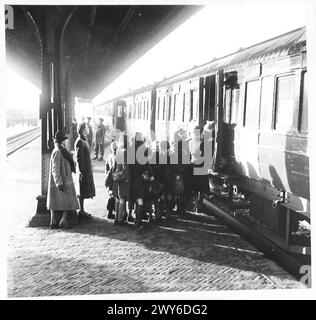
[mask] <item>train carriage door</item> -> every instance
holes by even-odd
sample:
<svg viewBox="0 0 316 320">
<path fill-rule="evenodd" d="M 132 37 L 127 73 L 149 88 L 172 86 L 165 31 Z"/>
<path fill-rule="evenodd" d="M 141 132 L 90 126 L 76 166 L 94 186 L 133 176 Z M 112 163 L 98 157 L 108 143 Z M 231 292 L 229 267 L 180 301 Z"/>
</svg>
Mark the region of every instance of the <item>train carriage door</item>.
<svg viewBox="0 0 316 320">
<path fill-rule="evenodd" d="M 206 121 L 214 121 L 215 117 L 216 99 L 216 75 L 206 76 L 204 83 L 203 92 L 204 92 L 203 96 L 204 100 L 203 109 L 203 119 Z"/>
<path fill-rule="evenodd" d="M 237 161 L 242 164 L 242 174 L 254 179 L 259 180 L 261 175 L 260 172 L 258 158 L 259 126 L 260 106 L 261 78 L 253 78 L 251 79 L 246 79 L 244 89 L 243 110 L 242 125 L 236 138 L 236 150 L 238 149 L 236 157 Z"/>
<path fill-rule="evenodd" d="M 214 122 L 215 118 L 216 100 L 216 75 L 214 74 L 200 79 L 200 98 L 201 96 L 200 110 L 202 118 L 201 120 L 201 124 L 209 123 Z M 215 131 L 213 128 L 211 132 L 212 136 L 212 153 L 209 157 L 213 158 L 215 146 Z"/>
<path fill-rule="evenodd" d="M 216 74 L 215 79 L 216 80 L 215 85 L 215 98 L 216 96 L 215 103 L 215 118 L 214 116 L 215 122 L 215 142 L 213 156 L 213 168 L 216 172 L 220 169 L 221 165 L 222 152 L 223 144 L 223 70 L 219 70 Z"/>
</svg>

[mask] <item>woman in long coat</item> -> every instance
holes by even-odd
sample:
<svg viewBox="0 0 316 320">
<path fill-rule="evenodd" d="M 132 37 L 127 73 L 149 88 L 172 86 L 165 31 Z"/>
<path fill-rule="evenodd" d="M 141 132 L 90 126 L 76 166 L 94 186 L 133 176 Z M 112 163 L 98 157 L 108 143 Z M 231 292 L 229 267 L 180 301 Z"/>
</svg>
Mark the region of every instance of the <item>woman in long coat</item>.
<svg viewBox="0 0 316 320">
<path fill-rule="evenodd" d="M 76 157 L 77 162 L 79 171 L 79 201 L 80 207 L 79 214 L 79 218 L 86 217 L 91 218 L 91 215 L 84 211 L 84 199 L 94 198 L 95 194 L 95 188 L 92 169 L 91 164 L 90 152 L 89 147 L 86 136 L 88 132 L 87 128 L 86 123 L 81 123 L 78 127 L 78 137 L 75 143 Z"/>
<path fill-rule="evenodd" d="M 51 213 L 51 219 L 50 226 L 51 228 L 64 227 L 68 227 L 67 216 L 68 211 L 72 211 L 78 209 L 79 207 L 73 180 L 72 176 L 72 172 L 75 172 L 75 165 L 71 154 L 66 150 L 64 142 L 67 138 L 61 131 L 57 131 L 55 135 L 55 147 L 52 152 L 50 160 L 47 202 L 47 207 Z M 55 216 L 55 211 L 63 211 L 63 214 L 59 224 L 57 222 Z"/>
</svg>

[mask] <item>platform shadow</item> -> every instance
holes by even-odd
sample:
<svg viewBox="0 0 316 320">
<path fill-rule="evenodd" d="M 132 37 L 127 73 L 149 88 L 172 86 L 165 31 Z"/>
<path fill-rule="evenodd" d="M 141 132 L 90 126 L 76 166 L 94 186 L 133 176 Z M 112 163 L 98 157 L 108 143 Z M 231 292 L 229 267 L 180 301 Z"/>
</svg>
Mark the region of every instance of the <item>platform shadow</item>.
<svg viewBox="0 0 316 320">
<path fill-rule="evenodd" d="M 256 262 L 261 263 L 264 258 L 262 253 L 256 249 L 221 222 L 212 216 L 191 214 L 191 212 L 184 215 L 175 217 L 167 222 L 145 223 L 142 228 L 138 229 L 132 224 L 121 226 L 115 226 L 112 220 L 100 218 L 93 218 L 93 222 L 82 225 L 75 226 L 71 229 L 63 230 L 55 230 L 51 232 L 61 232 L 87 234 L 122 241 L 133 242 L 141 245 L 150 250 L 164 252 L 202 262 L 220 265 L 249 271 L 258 272 L 256 266 Z"/>
</svg>

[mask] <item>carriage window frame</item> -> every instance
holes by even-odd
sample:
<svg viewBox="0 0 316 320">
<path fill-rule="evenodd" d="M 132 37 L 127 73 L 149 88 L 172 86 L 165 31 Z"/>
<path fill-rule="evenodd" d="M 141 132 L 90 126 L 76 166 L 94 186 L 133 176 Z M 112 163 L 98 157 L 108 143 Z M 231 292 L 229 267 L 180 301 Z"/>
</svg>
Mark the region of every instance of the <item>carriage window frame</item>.
<svg viewBox="0 0 316 320">
<path fill-rule="evenodd" d="M 287 73 L 279 74 L 275 76 L 274 90 L 273 109 L 272 126 L 272 130 L 276 132 L 277 133 L 293 133 L 297 128 L 297 124 L 294 124 L 295 114 L 297 112 L 295 107 L 296 99 L 296 81 L 297 75 L 293 72 L 289 73 Z M 290 78 L 292 79 L 294 83 L 293 96 L 293 104 L 292 115 L 291 119 L 290 126 L 289 128 L 285 128 L 277 125 L 278 113 L 278 105 L 279 83 L 280 79 L 285 80 L 283 79 Z"/>
<path fill-rule="evenodd" d="M 191 89 L 190 92 L 190 120 L 197 121 L 199 116 L 199 91 L 196 89 Z M 197 97 L 196 98 L 196 99 L 193 98 Z M 196 105 L 195 103 L 196 101 Z"/>
<path fill-rule="evenodd" d="M 261 78 L 257 77 L 255 78 L 247 79 L 245 82 L 244 94 L 243 113 L 243 127 L 247 129 L 254 130 L 259 130 L 260 127 L 259 126 L 260 120 L 259 122 L 260 116 L 260 109 L 261 89 Z M 250 83 L 254 83 L 256 82 L 257 84 L 257 93 L 258 97 L 257 102 L 257 115 L 256 120 L 257 122 L 255 127 L 254 127 L 247 125 L 247 119 L 248 101 L 247 103 L 248 85 Z"/>
<path fill-rule="evenodd" d="M 225 87 L 225 96 L 224 107 L 223 118 L 223 122 L 228 124 L 230 123 L 231 115 L 231 111 L 232 93 L 232 88 L 228 87 Z"/>
<path fill-rule="evenodd" d="M 146 117 L 146 101 L 144 98 L 143 103 L 143 118 L 145 121 Z"/>
<path fill-rule="evenodd" d="M 173 99 L 173 121 L 177 120 L 176 119 L 176 110 L 179 98 L 178 100 L 178 94 L 174 94 Z"/>
<path fill-rule="evenodd" d="M 157 102 L 157 117 L 156 115 L 157 119 L 158 121 L 160 118 L 160 100 L 161 102 L 160 97 L 158 97 Z"/>
<path fill-rule="evenodd" d="M 300 101 L 299 106 L 298 125 L 298 133 L 302 135 L 308 135 L 309 131 L 308 112 L 308 76 L 306 68 L 304 71 L 303 69 L 301 73 L 300 84 Z M 307 130 L 303 131 L 302 129 L 303 123 L 303 110 L 305 110 L 306 114 L 306 124 Z"/>
<path fill-rule="evenodd" d="M 172 105 L 172 96 L 170 95 L 168 95 L 167 104 L 168 104 L 167 107 L 167 113 L 166 117 L 167 121 L 171 121 Z"/>
<path fill-rule="evenodd" d="M 182 113 L 182 121 L 184 124 L 185 120 L 185 112 L 186 108 L 185 107 L 186 93 L 183 93 L 183 98 Z"/>
<path fill-rule="evenodd" d="M 149 108 L 149 100 L 146 101 L 147 115 L 147 120 L 149 120 L 149 113 L 150 115 Z"/>
</svg>

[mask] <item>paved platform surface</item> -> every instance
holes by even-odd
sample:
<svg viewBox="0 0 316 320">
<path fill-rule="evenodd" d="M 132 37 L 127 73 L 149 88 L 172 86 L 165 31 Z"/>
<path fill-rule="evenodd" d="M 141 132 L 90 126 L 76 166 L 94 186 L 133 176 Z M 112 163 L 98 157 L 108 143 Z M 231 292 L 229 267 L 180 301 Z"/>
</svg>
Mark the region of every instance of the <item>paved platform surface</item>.
<svg viewBox="0 0 316 320">
<path fill-rule="evenodd" d="M 36 197 L 40 192 L 40 140 L 37 139 L 8 158 L 8 171 L 10 179 L 9 194 L 10 221 L 8 257 L 8 297 L 24 297 L 127 293 L 255 289 L 306 288 L 274 262 L 267 259 L 251 245 L 214 217 L 202 214 L 187 214 L 180 217 L 175 217 L 173 221 L 149 224 L 137 231 L 132 224 L 120 227 L 114 226 L 112 221 L 106 219 L 106 193 L 104 187 L 103 162 L 94 162 L 95 179 L 97 194 L 95 198 L 86 202 L 86 210 L 94 215 L 93 222 L 67 230 L 50 230 L 46 228 L 32 228 L 26 227 L 29 218 L 36 212 Z"/>
</svg>

